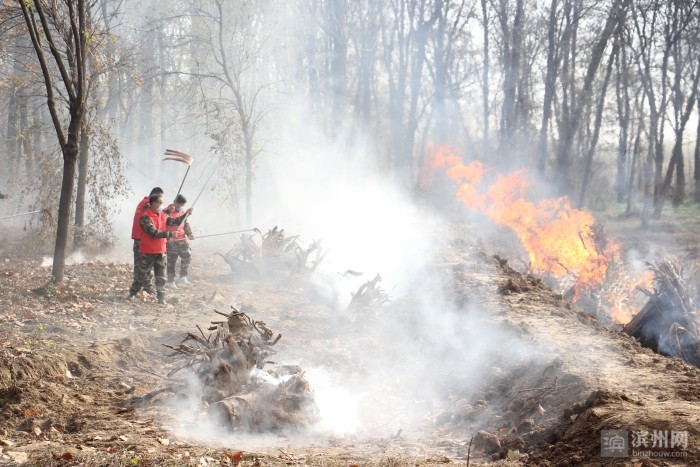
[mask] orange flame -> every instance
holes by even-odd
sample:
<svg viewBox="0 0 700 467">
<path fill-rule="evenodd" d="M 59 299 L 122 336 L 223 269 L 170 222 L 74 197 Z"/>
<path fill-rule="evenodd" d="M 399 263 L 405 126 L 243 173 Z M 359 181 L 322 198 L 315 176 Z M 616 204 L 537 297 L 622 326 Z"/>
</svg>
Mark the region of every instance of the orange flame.
<svg viewBox="0 0 700 467">
<path fill-rule="evenodd" d="M 635 314 L 635 304 L 630 302 L 639 289 L 646 290 L 648 293 L 654 290 L 654 274 L 647 269 L 636 274 L 635 277 L 628 278 L 623 284 L 624 290 L 620 293 L 616 293 L 612 292 L 607 294 L 606 298 L 610 305 L 610 314 L 616 322 L 624 325 L 631 321 Z"/>
<path fill-rule="evenodd" d="M 435 170 L 442 169 L 450 179 L 458 184 L 457 198 L 471 210 L 483 213 L 500 226 L 511 228 L 519 238 L 529 257 L 531 270 L 537 273 L 547 273 L 557 278 L 574 277 L 574 302 L 584 294 L 598 288 L 604 283 L 609 263 L 620 259 L 619 246 L 612 242 L 601 245 L 596 239 L 594 227 L 595 220 L 589 211 L 572 208 L 567 197 L 545 199 L 535 202 L 526 199 L 526 193 L 531 183 L 525 171 L 517 171 L 504 175 L 495 173 L 481 162 L 476 161 L 466 164 L 447 147 L 429 144 L 428 149 L 429 158 L 423 174 L 428 170 L 428 175 L 421 178 L 421 183 L 432 180 Z"/>
</svg>

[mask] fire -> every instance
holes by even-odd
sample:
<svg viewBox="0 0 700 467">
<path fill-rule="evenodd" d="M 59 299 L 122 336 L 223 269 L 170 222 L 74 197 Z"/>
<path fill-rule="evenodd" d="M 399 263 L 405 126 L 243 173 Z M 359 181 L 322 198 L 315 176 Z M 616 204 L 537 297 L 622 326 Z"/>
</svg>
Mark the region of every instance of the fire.
<svg viewBox="0 0 700 467">
<path fill-rule="evenodd" d="M 622 290 L 607 290 L 604 294 L 606 300 L 610 307 L 610 313 L 616 323 L 625 324 L 630 322 L 635 314 L 634 310 L 636 309 L 635 304 L 632 299 L 640 289 L 649 292 L 654 291 L 654 276 L 652 272 L 648 270 L 640 271 L 635 277 L 628 277 L 623 281 L 619 281 L 619 285 Z"/>
<path fill-rule="evenodd" d="M 526 196 L 532 182 L 525 171 L 517 171 L 506 174 L 495 173 L 492 169 L 477 161 L 466 164 L 447 147 L 428 145 L 429 158 L 421 175 L 421 184 L 426 187 L 431 183 L 436 171 L 441 170 L 458 185 L 457 198 L 471 210 L 483 213 L 501 227 L 508 227 L 516 233 L 528 255 L 531 271 L 541 274 L 545 273 L 557 278 L 571 277 L 574 281 L 574 301 L 601 288 L 605 280 L 609 265 L 620 258 L 620 249 L 618 244 L 596 237 L 595 219 L 590 212 L 572 207 L 567 197 L 530 201 Z M 612 307 L 613 318 L 619 321 L 631 319 Z"/>
</svg>

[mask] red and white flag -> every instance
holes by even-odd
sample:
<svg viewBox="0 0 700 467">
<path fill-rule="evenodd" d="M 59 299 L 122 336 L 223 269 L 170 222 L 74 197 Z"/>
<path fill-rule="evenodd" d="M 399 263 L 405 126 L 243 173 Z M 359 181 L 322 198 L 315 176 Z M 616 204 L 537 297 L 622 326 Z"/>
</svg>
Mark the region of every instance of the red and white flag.
<svg viewBox="0 0 700 467">
<path fill-rule="evenodd" d="M 191 165 L 193 161 L 193 157 L 185 153 L 178 151 L 167 149 L 165 152 L 166 157 L 162 160 L 172 160 L 181 162 L 187 165 Z"/>
</svg>

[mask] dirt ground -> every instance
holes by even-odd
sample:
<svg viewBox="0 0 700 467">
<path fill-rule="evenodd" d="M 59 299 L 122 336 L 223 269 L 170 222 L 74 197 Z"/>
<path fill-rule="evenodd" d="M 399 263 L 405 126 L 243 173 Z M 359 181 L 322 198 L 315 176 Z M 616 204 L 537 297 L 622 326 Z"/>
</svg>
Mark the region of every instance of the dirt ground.
<svg viewBox="0 0 700 467">
<path fill-rule="evenodd" d="M 44 287 L 50 273 L 37 249 L 25 248 L 19 232 L 0 246 L 0 465 L 174 465 L 377 465 L 386 466 L 409 465 L 700 465 L 700 370 L 679 360 L 656 355 L 627 336 L 600 324 L 590 313 L 576 308 L 539 279 L 511 269 L 517 262 L 499 249 L 499 242 L 482 238 L 470 225 L 454 226 L 434 251 L 431 272 L 436 281 L 413 286 L 412 292 L 375 312 L 349 318 L 309 281 L 291 277 L 266 282 L 234 279 L 227 265 L 209 251 L 195 250 L 191 274 L 192 287 L 171 292 L 168 307 L 158 306 L 152 297 L 141 297 L 134 303 L 126 301 L 132 274 L 128 250 L 123 263 L 91 259 L 67 267 L 66 281 L 55 287 Z M 444 340 L 479 340 L 481 351 L 463 355 L 446 345 L 441 360 L 457 363 L 448 377 L 435 375 L 438 398 L 401 397 L 407 379 L 366 384 L 365 395 L 388 423 L 360 422 L 359 428 L 344 434 L 320 431 L 310 427 L 264 434 L 201 432 L 207 404 L 193 403 L 184 410 L 167 391 L 145 403 L 139 398 L 167 384 L 164 377 L 173 364 L 162 343 L 178 343 L 185 333 L 218 318 L 212 310 L 226 311 L 234 304 L 282 335 L 278 354 L 300 365 L 341 369 L 349 389 L 360 387 L 364 378 L 370 378 L 365 351 L 369 349 L 410 368 L 410 353 L 433 355 L 435 344 L 420 335 L 409 341 L 394 323 L 419 320 L 411 314 L 438 283 L 451 305 L 434 304 L 433 317 L 448 314 L 465 328 L 444 330 Z M 648 432 L 648 450 L 624 457 L 601 457 L 602 430 Z M 430 364 L 416 370 L 416 380 L 430 376 Z M 652 435 L 669 436 L 664 449 L 658 447 L 663 441 Z M 414 410 L 422 415 L 417 418 L 402 418 Z M 480 335 L 492 336 L 488 344 L 481 343 Z M 644 242 L 643 234 L 636 233 L 633 242 Z M 350 401 L 339 397 L 336 406 Z M 658 246 L 659 232 L 652 232 Z M 671 439 L 673 433 L 688 437 Z"/>
</svg>

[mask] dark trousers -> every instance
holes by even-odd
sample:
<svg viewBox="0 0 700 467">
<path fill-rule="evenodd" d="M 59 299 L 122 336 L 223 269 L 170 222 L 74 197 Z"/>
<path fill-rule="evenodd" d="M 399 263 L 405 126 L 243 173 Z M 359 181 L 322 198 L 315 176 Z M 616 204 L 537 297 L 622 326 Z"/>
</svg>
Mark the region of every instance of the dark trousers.
<svg viewBox="0 0 700 467">
<path fill-rule="evenodd" d="M 191 261 L 191 250 L 187 241 L 169 241 L 167 247 L 167 281 L 173 281 L 176 275 L 176 264 L 179 257 L 181 259 L 180 266 L 180 277 L 187 277 L 188 273 L 188 268 Z"/>
<path fill-rule="evenodd" d="M 146 289 L 146 284 L 150 285 L 151 275 L 155 275 L 155 281 L 157 298 L 164 298 L 164 288 L 166 280 L 166 276 L 167 258 L 164 252 L 159 254 L 140 254 L 139 261 L 139 270 L 136 278 L 130 288 L 130 295 L 134 295 L 142 289 Z"/>
<path fill-rule="evenodd" d="M 134 283 L 138 280 L 138 276 L 140 268 L 140 251 L 139 253 L 140 245 L 140 239 L 134 239 L 133 250 L 134 257 L 133 278 Z M 147 281 L 143 285 L 143 289 L 148 292 L 152 293 L 153 289 L 153 284 L 152 277 L 150 274 L 147 277 Z"/>
</svg>

